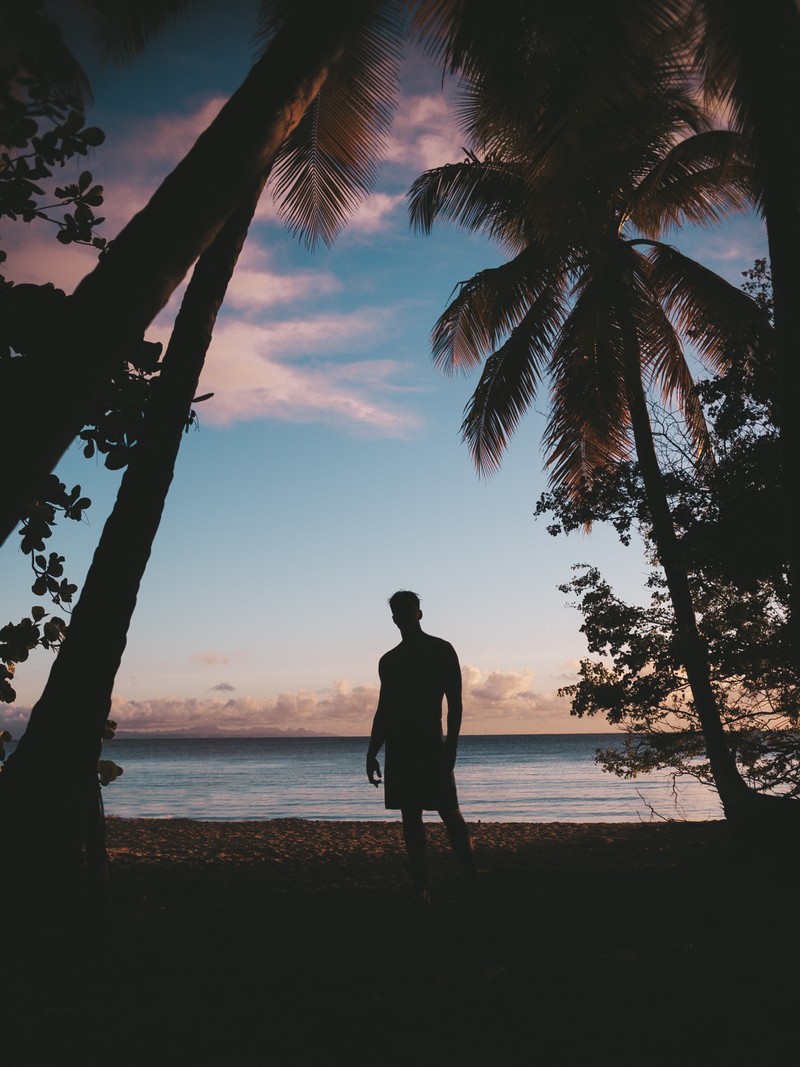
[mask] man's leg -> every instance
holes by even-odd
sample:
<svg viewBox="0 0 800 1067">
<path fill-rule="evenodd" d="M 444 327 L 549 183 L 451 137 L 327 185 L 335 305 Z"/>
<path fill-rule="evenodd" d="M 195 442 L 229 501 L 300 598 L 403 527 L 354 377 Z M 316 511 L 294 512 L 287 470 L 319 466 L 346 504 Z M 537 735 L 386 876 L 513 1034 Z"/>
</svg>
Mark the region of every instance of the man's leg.
<svg viewBox="0 0 800 1067">
<path fill-rule="evenodd" d="M 415 889 L 421 896 L 427 894 L 427 881 L 425 861 L 425 833 L 421 808 L 402 808 L 401 812 L 403 832 L 411 874 Z"/>
<path fill-rule="evenodd" d="M 470 833 L 459 807 L 440 809 L 439 814 L 446 828 L 452 848 L 462 867 L 470 880 L 474 879 L 477 872 Z"/>
</svg>

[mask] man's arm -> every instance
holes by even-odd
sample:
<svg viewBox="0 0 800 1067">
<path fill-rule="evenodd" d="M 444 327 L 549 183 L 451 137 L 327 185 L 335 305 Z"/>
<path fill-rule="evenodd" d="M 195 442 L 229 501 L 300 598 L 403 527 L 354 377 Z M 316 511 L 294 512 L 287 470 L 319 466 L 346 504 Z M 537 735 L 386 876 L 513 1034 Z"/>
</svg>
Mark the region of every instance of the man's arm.
<svg viewBox="0 0 800 1067">
<path fill-rule="evenodd" d="M 368 779 L 376 788 L 380 785 L 381 777 L 380 766 L 377 759 L 377 755 L 385 741 L 385 720 L 386 716 L 385 707 L 385 697 L 382 668 L 379 663 L 379 674 L 381 678 L 381 685 L 378 703 L 374 717 L 366 759 L 366 772 Z"/>
<path fill-rule="evenodd" d="M 447 706 L 445 749 L 446 766 L 448 770 L 452 770 L 456 761 L 458 740 L 461 728 L 463 708 L 462 701 L 462 680 L 459 662 L 455 650 L 449 645 L 447 660 L 445 691 Z"/>
</svg>

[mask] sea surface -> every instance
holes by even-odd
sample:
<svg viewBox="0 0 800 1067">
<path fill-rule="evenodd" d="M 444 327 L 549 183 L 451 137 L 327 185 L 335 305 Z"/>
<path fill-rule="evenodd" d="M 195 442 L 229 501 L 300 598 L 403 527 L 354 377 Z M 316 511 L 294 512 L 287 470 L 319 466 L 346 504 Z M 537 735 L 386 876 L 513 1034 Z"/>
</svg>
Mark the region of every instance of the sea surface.
<svg viewBox="0 0 800 1067">
<path fill-rule="evenodd" d="M 186 818 L 205 820 L 249 820 L 293 817 L 311 819 L 356 820 L 396 819 L 399 813 L 383 809 L 383 791 L 368 784 L 364 770 L 366 738 L 250 738 L 246 739 L 115 739 L 104 746 L 103 756 L 121 765 L 125 774 L 102 790 L 107 814 L 129 817 Z M 694 782 L 681 782 L 675 795 L 669 775 L 661 774 L 625 780 L 604 772 L 594 761 L 596 749 L 622 744 L 616 735 L 463 736 L 460 740 L 456 775 L 461 806 L 467 820 L 602 822 L 635 821 L 665 818 L 699 820 L 722 817 L 715 792 Z"/>
</svg>

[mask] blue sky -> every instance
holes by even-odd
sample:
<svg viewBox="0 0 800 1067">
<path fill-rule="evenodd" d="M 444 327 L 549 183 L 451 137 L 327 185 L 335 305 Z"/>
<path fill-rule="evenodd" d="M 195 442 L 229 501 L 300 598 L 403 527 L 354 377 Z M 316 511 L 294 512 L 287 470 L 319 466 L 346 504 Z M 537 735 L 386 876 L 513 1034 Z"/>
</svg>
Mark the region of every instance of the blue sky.
<svg viewBox="0 0 800 1067">
<path fill-rule="evenodd" d="M 213 725 L 232 731 L 260 727 L 365 735 L 375 706 L 378 656 L 397 641 L 385 600 L 396 588 L 414 588 L 423 598 L 424 628 L 454 642 L 465 672 L 465 732 L 559 732 L 602 728 L 605 723 L 573 720 L 555 691 L 570 680 L 585 649 L 578 616 L 557 590 L 576 561 L 597 563 L 621 595 L 640 599 L 645 566 L 639 549 L 622 549 L 608 530 L 553 540 L 531 513 L 546 483 L 540 441 L 547 403 L 546 392 L 515 438 L 500 472 L 488 481 L 477 479 L 459 435 L 461 416 L 475 379 L 446 379 L 430 362 L 429 333 L 456 283 L 500 258 L 489 243 L 442 226 L 430 237 L 414 236 L 408 226 L 404 194 L 420 170 L 461 157 L 461 142 L 435 72 L 414 56 L 405 63 L 396 122 L 378 187 L 333 248 L 310 253 L 284 230 L 266 194 L 226 300 L 201 384 L 214 398 L 199 406 L 200 429 L 187 435 L 117 682 L 113 714 L 122 728 L 158 729 Z M 248 70 L 255 3 L 209 4 L 126 71 L 98 64 L 79 16 L 67 2 L 52 6 L 64 19 L 68 38 L 90 74 L 96 97 L 90 119 L 108 134 L 89 165 L 106 190 L 104 235 L 111 236 L 140 208 Z M 79 483 L 94 502 L 83 524 L 64 524 L 52 546 L 66 556 L 69 577 L 82 580 L 119 479 L 72 449 L 58 472 L 69 485 Z M 9 277 L 17 281 L 54 281 L 69 291 L 92 266 L 92 252 L 61 247 L 45 229 L 19 225 L 4 232 Z M 716 230 L 682 234 L 674 241 L 734 282 L 766 247 L 760 223 L 749 215 Z M 1 620 L 21 617 L 33 604 L 27 562 L 10 539 L 0 552 Z M 51 656 L 40 651 L 17 671 L 18 705 L 4 719 L 16 736 L 45 679 Z M 158 319 L 148 337 L 166 342 L 178 299 Z"/>
</svg>

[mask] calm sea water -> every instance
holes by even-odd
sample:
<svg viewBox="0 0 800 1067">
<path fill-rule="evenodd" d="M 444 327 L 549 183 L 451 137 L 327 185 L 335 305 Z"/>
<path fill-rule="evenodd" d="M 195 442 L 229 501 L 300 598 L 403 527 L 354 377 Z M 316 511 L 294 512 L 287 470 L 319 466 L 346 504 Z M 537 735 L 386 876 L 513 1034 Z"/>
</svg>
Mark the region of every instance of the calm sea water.
<svg viewBox="0 0 800 1067">
<path fill-rule="evenodd" d="M 107 814 L 131 817 L 188 818 L 205 820 L 264 819 L 291 817 L 314 819 L 378 820 L 398 817 L 383 808 L 383 792 L 369 785 L 364 774 L 365 738 L 270 738 L 266 739 L 169 739 L 115 740 L 104 746 L 104 755 L 124 767 L 124 775 L 103 790 Z M 619 739 L 605 735 L 462 736 L 456 773 L 462 810 L 469 820 L 502 821 L 634 821 L 651 819 L 651 807 L 662 817 L 693 819 L 719 818 L 721 814 L 715 793 L 695 783 L 682 784 L 676 802 L 668 776 L 647 776 L 629 782 L 602 771 L 594 762 L 595 750 L 619 743 Z"/>
</svg>

